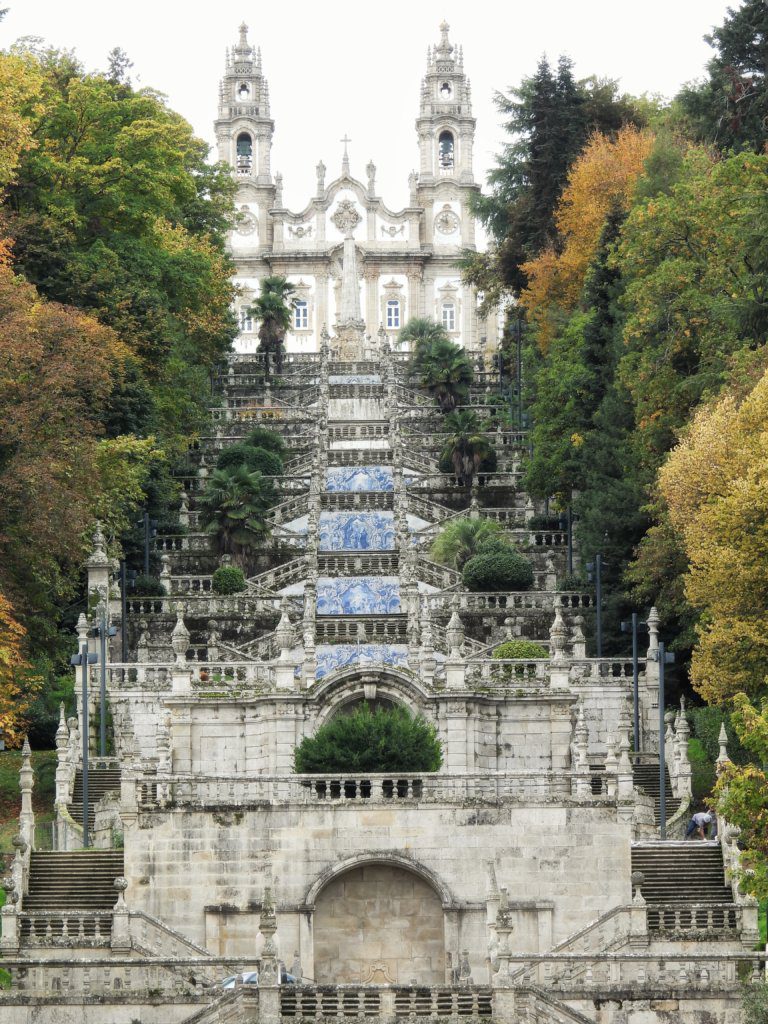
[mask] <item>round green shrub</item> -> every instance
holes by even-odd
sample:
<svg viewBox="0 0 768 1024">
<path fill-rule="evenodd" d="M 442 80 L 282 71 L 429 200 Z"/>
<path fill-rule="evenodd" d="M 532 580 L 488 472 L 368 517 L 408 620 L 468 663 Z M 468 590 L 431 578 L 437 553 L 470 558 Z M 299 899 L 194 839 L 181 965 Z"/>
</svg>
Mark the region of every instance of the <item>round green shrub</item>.
<svg viewBox="0 0 768 1024">
<path fill-rule="evenodd" d="M 421 717 L 415 717 L 402 707 L 371 709 L 366 703 L 350 714 L 339 714 L 318 729 L 314 736 L 304 738 L 294 752 L 294 768 L 297 773 L 427 772 L 437 771 L 442 763 L 441 745 L 434 727 Z"/>
<path fill-rule="evenodd" d="M 243 572 L 239 567 L 233 566 L 222 566 L 215 570 L 212 576 L 212 589 L 214 593 L 222 595 L 227 595 L 239 593 L 246 589 L 246 580 Z"/>
<path fill-rule="evenodd" d="M 164 591 L 160 581 L 157 576 L 141 574 L 136 577 L 132 591 L 133 596 L 148 596 L 152 597 L 162 595 Z"/>
<path fill-rule="evenodd" d="M 282 457 L 286 454 L 287 449 L 283 438 L 277 433 L 265 427 L 256 427 L 247 434 L 244 443 L 250 446 L 257 447 L 273 452 Z"/>
<path fill-rule="evenodd" d="M 222 469 L 230 467 L 243 465 L 251 472 L 258 471 L 267 476 L 280 476 L 283 472 L 283 462 L 281 457 L 273 451 L 243 442 L 235 444 L 222 451 L 217 460 L 217 468 Z"/>
<path fill-rule="evenodd" d="M 533 583 L 533 565 L 523 556 L 511 548 L 505 551 L 499 550 L 479 554 L 467 561 L 462 572 L 463 585 L 470 591 L 483 592 L 518 591 L 529 589 Z"/>
<path fill-rule="evenodd" d="M 532 659 L 549 658 L 549 651 L 541 645 L 531 641 L 523 639 L 515 639 L 501 644 L 494 649 L 492 655 L 493 659 Z"/>
</svg>

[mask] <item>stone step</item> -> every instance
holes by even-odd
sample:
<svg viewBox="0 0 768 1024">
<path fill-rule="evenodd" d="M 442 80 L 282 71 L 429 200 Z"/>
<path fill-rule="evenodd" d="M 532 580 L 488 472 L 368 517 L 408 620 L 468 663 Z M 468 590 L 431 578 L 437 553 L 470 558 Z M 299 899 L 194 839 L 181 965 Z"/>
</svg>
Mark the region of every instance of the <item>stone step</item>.
<svg viewBox="0 0 768 1024">
<path fill-rule="evenodd" d="M 116 901 L 117 895 L 113 882 L 124 873 L 124 860 L 123 851 L 101 850 L 86 850 L 75 852 L 32 852 L 30 860 L 29 890 L 23 901 L 24 910 L 89 909 L 111 910 Z"/>
<path fill-rule="evenodd" d="M 732 891 L 725 881 L 721 847 L 715 843 L 662 843 L 651 845 L 637 845 L 632 847 L 632 872 L 641 871 L 645 877 L 640 890 L 647 903 L 731 903 L 733 899 Z"/>
</svg>

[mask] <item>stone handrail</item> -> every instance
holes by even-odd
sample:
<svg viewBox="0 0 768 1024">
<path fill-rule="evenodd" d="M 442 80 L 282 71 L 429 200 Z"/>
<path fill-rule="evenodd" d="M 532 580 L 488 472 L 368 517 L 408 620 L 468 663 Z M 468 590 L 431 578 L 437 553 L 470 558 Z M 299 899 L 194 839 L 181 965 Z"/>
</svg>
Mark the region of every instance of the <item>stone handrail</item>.
<svg viewBox="0 0 768 1024">
<path fill-rule="evenodd" d="M 286 986 L 280 990 L 280 1014 L 283 1019 L 315 1020 L 322 1021 L 333 1019 L 361 1021 L 368 1018 L 380 1021 L 408 1020 L 431 1021 L 446 1019 L 492 1020 L 493 993 L 490 988 L 458 987 L 447 988 L 388 986 L 384 987 L 338 986 L 325 988 Z"/>
<path fill-rule="evenodd" d="M 274 592 L 302 578 L 302 574 L 306 574 L 310 568 L 306 556 L 300 556 L 248 579 L 247 581 L 249 592 L 267 591 Z"/>
<path fill-rule="evenodd" d="M 148 776 L 136 781 L 137 802 L 143 806 L 159 806 L 158 792 L 164 793 L 162 804 L 205 806 L 291 805 L 308 806 L 338 803 L 344 805 L 437 804 L 473 801 L 495 804 L 557 798 L 575 806 L 599 802 L 615 805 L 615 797 L 608 798 L 607 776 L 605 772 L 595 772 L 595 790 L 576 796 L 572 791 L 572 778 L 576 773 L 565 769 L 557 771 L 524 771 L 460 775 L 397 773 L 357 775 L 259 775 L 247 777 L 235 774 L 214 776 L 177 773 L 166 776 Z"/>
<path fill-rule="evenodd" d="M 169 534 L 156 537 L 153 541 L 154 550 L 161 553 L 185 552 L 202 553 L 209 553 L 214 551 L 213 537 L 210 533 L 194 532 L 193 533 L 173 535 Z"/>
<path fill-rule="evenodd" d="M 265 520 L 270 523 L 275 524 L 281 524 L 292 519 L 301 517 L 307 513 L 309 508 L 309 495 L 307 491 L 306 493 L 294 495 L 277 505 L 272 507 L 266 515 Z"/>
<path fill-rule="evenodd" d="M 513 612 L 528 611 L 541 611 L 548 612 L 553 609 L 555 597 L 559 595 L 565 608 L 576 609 L 592 607 L 593 601 L 591 595 L 574 592 L 545 591 L 497 592 L 473 592 L 448 590 L 427 595 L 426 599 L 431 610 L 438 613 L 449 613 L 458 596 L 458 610 L 468 612 L 496 612 L 509 614 Z M 497 641 L 495 645 L 504 641 Z"/>
<path fill-rule="evenodd" d="M 403 465 L 406 468 L 420 470 L 430 474 L 435 474 L 437 469 L 435 460 L 402 444 L 400 449 Z"/>
<path fill-rule="evenodd" d="M 154 917 L 142 911 L 131 911 L 129 916 L 130 924 L 130 935 L 136 948 L 153 956 L 171 957 L 194 956 L 211 957 L 210 951 L 195 943 Z"/>
<path fill-rule="evenodd" d="M 185 593 L 182 600 L 188 615 L 199 617 L 206 617 L 243 615 L 249 617 L 259 614 L 265 614 L 280 608 L 281 596 L 269 592 L 269 588 L 254 588 L 234 595 L 219 595 L 208 592 Z M 127 599 L 127 616 L 166 615 L 175 615 L 179 596 L 166 595 L 162 597 L 151 598 L 145 597 Z"/>
<path fill-rule="evenodd" d="M 417 562 L 417 573 L 422 580 L 431 585 L 447 589 L 461 585 L 461 574 L 450 568 L 434 562 L 426 558 L 423 554 L 419 554 Z"/>
<path fill-rule="evenodd" d="M 461 516 L 462 512 L 456 512 L 452 509 L 439 503 L 430 501 L 412 493 L 406 492 L 406 511 L 411 514 L 435 523 L 443 523 L 447 520 Z"/>
<path fill-rule="evenodd" d="M 269 664 L 254 661 L 244 662 L 230 662 L 220 661 L 211 663 L 186 662 L 184 670 L 189 673 L 191 684 L 196 689 L 220 691 L 227 687 L 264 687 L 272 685 L 272 678 Z M 107 688 L 113 692 L 136 689 L 164 691 L 170 690 L 175 665 L 169 664 L 111 663 L 107 668 Z M 95 686 L 98 678 L 94 670 L 92 677 Z"/>
</svg>

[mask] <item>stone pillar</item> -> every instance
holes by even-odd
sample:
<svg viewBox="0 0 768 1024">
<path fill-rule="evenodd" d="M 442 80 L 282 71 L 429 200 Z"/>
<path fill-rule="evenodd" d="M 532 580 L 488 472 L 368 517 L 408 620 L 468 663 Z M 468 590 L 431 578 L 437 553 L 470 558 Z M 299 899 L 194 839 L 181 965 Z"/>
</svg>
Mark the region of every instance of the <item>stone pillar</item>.
<svg viewBox="0 0 768 1024">
<path fill-rule="evenodd" d="M 19 893 L 11 888 L 7 895 L 7 901 L 0 911 L 0 919 L 2 923 L 2 936 L 0 940 L 0 948 L 5 954 L 10 955 L 18 953 L 20 945 L 19 936 L 17 905 L 19 901 Z"/>
<path fill-rule="evenodd" d="M 172 633 L 171 641 L 175 656 L 175 662 L 172 672 L 172 693 L 177 694 L 188 694 L 191 690 L 191 672 L 188 667 L 187 656 L 190 635 L 184 621 L 183 606 L 180 605 L 177 610 L 177 620 Z"/>
<path fill-rule="evenodd" d="M 108 603 L 109 597 L 109 585 L 110 561 L 105 550 L 105 541 L 100 522 L 97 521 L 93 536 L 94 549 L 86 561 L 87 579 L 87 588 L 89 597 L 97 592 Z"/>
<path fill-rule="evenodd" d="M 554 689 L 568 688 L 570 667 L 566 654 L 566 648 L 568 637 L 568 631 L 562 616 L 562 604 L 560 596 L 556 595 L 554 603 L 555 616 L 550 629 L 550 686 Z"/>
<path fill-rule="evenodd" d="M 69 802 L 70 796 L 69 786 L 70 780 L 69 749 L 69 732 L 64 713 L 64 706 L 63 701 L 60 705 L 60 714 L 59 723 L 55 738 L 57 753 L 56 784 L 56 791 L 55 802 L 57 806 L 63 805 Z"/>
<path fill-rule="evenodd" d="M 264 938 L 259 975 L 259 1024 L 278 1024 L 280 1017 L 279 994 L 279 967 L 275 937 L 277 924 L 270 886 L 266 887 L 261 910 L 259 930 Z"/>
<path fill-rule="evenodd" d="M 25 737 L 22 749 L 22 762 L 19 774 L 21 797 L 21 809 L 19 817 L 19 833 L 27 844 L 30 849 L 34 849 L 35 827 L 35 817 L 32 805 L 32 795 L 34 783 L 33 770 L 31 764 L 31 750 L 27 736 Z"/>
<path fill-rule="evenodd" d="M 130 915 L 124 897 L 124 893 L 128 886 L 127 879 L 118 876 L 113 883 L 118 895 L 116 903 L 113 907 L 111 941 L 111 951 L 118 953 L 128 952 L 132 947 L 132 942 L 130 934 Z"/>
</svg>

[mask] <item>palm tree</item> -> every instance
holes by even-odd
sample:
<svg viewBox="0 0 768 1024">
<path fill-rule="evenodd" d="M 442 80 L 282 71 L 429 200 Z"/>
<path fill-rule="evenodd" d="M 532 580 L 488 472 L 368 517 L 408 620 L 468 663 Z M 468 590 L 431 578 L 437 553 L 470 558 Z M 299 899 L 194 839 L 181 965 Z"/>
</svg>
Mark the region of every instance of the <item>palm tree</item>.
<svg viewBox="0 0 768 1024">
<path fill-rule="evenodd" d="M 430 556 L 434 561 L 460 571 L 468 560 L 481 552 L 483 548 L 493 542 L 500 543 L 505 539 L 501 526 L 493 520 L 481 519 L 459 518 L 450 521 L 434 541 L 430 550 Z"/>
<path fill-rule="evenodd" d="M 481 466 L 490 459 L 493 453 L 492 446 L 483 432 L 478 416 L 471 410 L 461 410 L 449 413 L 445 419 L 445 425 L 450 434 L 442 455 L 441 461 L 451 463 L 460 486 L 471 487 L 474 478 Z"/>
<path fill-rule="evenodd" d="M 409 369 L 409 376 L 417 381 L 419 385 L 435 397 L 442 412 L 447 414 L 468 397 L 470 385 L 473 379 L 473 370 L 464 350 L 450 339 L 442 326 L 426 318 L 414 318 L 407 323 L 399 335 L 400 339 L 412 342 L 413 348 Z"/>
<path fill-rule="evenodd" d="M 282 369 L 285 333 L 292 327 L 294 286 L 284 276 L 274 275 L 262 279 L 260 285 L 261 292 L 249 311 L 258 321 L 259 352 L 263 357 L 266 379 L 270 377 L 270 357 L 274 358 L 275 372 L 280 373 Z"/>
<path fill-rule="evenodd" d="M 232 555 L 244 568 L 248 568 L 250 553 L 268 533 L 264 515 L 275 502 L 276 497 L 273 484 L 258 471 L 249 471 L 246 465 L 217 469 L 210 475 L 205 492 L 198 500 L 203 527 L 210 533 L 216 534 L 221 551 Z"/>
</svg>

